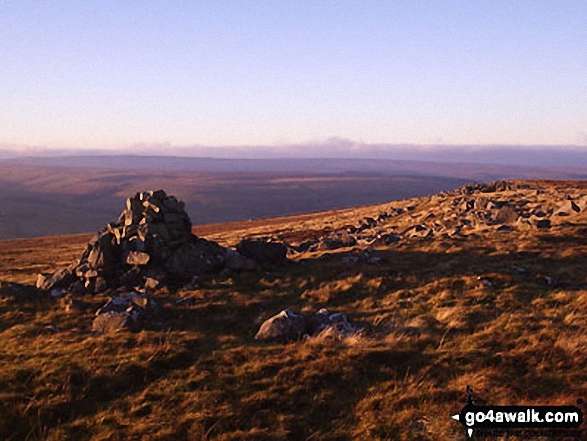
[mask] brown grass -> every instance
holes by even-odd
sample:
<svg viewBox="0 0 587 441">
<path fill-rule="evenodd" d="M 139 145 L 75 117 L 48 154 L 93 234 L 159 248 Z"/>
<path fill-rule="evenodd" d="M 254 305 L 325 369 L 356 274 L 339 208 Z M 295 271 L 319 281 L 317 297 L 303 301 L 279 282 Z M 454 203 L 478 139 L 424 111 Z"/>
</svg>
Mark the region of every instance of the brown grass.
<svg viewBox="0 0 587 441">
<path fill-rule="evenodd" d="M 587 397 L 587 244 L 583 224 L 520 236 L 520 232 L 492 233 L 465 240 L 448 240 L 448 247 L 439 247 L 439 240 L 414 240 L 380 250 L 382 263 L 349 265 L 307 254 L 274 271 L 206 280 L 196 291 L 159 292 L 156 299 L 165 306 L 169 318 L 163 327 L 99 337 L 90 333 L 93 311 L 106 299 L 100 296 L 85 299 L 94 307 L 82 312 L 66 312 L 58 302 L 43 298 L 0 300 L 0 439 L 63 440 L 193 439 L 238 440 L 284 439 L 333 440 L 353 439 L 422 440 L 466 439 L 461 426 L 449 418 L 464 405 L 466 385 L 472 385 L 480 402 L 498 405 L 533 404 L 575 404 L 578 398 Z M 345 312 L 353 322 L 363 324 L 365 331 L 344 341 L 323 337 L 287 344 L 261 344 L 252 339 L 261 321 L 287 307 L 311 312 L 322 307 Z M 27 241 L 0 242 L 0 279 L 31 283 L 37 272 L 56 268 L 78 255 L 88 236 L 70 236 Z M 367 208 L 300 219 L 290 218 L 264 226 L 219 229 L 209 236 L 231 244 L 244 235 L 284 234 L 291 237 L 377 213 L 382 207 Z M 536 275 L 552 276 L 556 283 L 550 287 L 540 282 Z M 494 281 L 492 288 L 479 282 L 480 275 Z M 192 296 L 191 301 L 175 305 L 178 296 Z M 513 270 L 512 265 L 529 269 L 525 274 Z"/>
</svg>

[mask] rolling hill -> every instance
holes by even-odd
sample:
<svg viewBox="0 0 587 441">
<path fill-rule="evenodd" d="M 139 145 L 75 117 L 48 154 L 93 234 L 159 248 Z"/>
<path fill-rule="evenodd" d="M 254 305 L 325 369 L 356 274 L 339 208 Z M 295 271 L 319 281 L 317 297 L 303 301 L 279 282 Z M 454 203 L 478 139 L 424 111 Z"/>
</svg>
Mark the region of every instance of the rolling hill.
<svg viewBox="0 0 587 441">
<path fill-rule="evenodd" d="M 251 271 L 216 271 L 183 286 L 160 288 L 151 295 L 165 310 L 163 322 L 148 324 L 141 330 L 101 335 L 91 332 L 94 313 L 114 292 L 77 296 L 79 309 L 32 288 L 38 273 L 61 269 L 80 256 L 91 234 L 0 241 L 0 384 L 2 388 L 0 435 L 3 439 L 207 439 L 228 440 L 311 439 L 315 440 L 366 439 L 422 440 L 467 439 L 462 427 L 450 417 L 465 405 L 467 385 L 474 389 L 478 402 L 499 405 L 576 405 L 587 393 L 587 184 L 579 181 L 512 181 L 464 186 L 435 194 L 368 206 L 269 219 L 193 227 L 193 233 L 231 248 L 244 238 L 275 241 L 287 245 L 288 262 Z M 286 308 L 311 316 L 321 308 L 342 313 L 361 330 L 349 336 L 319 334 L 286 343 L 257 341 L 253 338 L 263 322 Z"/>
<path fill-rule="evenodd" d="M 199 225 L 307 213 L 375 204 L 412 197 L 428 195 L 455 188 L 465 183 L 515 178 L 536 179 L 582 179 L 587 177 L 587 170 L 579 168 L 535 167 L 465 163 L 441 163 L 381 159 L 341 158 L 306 159 L 300 158 L 238 159 L 191 158 L 119 155 L 115 156 L 96 156 L 26 157 L 0 160 L 0 238 L 33 237 L 95 231 L 118 214 L 117 202 L 129 194 L 147 188 L 164 188 L 186 202 L 192 222 Z"/>
</svg>

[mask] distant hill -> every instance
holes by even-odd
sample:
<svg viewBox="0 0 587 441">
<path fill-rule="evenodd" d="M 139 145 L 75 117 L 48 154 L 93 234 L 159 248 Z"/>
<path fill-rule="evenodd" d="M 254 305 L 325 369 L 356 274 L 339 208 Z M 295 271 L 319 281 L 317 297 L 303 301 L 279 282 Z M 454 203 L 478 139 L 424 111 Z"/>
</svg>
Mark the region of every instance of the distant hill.
<svg viewBox="0 0 587 441">
<path fill-rule="evenodd" d="M 587 169 L 509 166 L 463 163 L 455 164 L 428 162 L 341 158 L 306 159 L 302 158 L 243 159 L 196 158 L 122 155 L 106 156 L 20 157 L 0 161 L 0 238 L 31 237 L 92 231 L 115 219 L 121 210 L 120 199 L 133 192 L 148 189 L 164 188 L 185 201 L 187 210 L 195 225 L 262 218 L 376 204 L 411 197 L 422 196 L 458 187 L 464 183 L 514 178 L 535 179 L 587 179 Z"/>
</svg>

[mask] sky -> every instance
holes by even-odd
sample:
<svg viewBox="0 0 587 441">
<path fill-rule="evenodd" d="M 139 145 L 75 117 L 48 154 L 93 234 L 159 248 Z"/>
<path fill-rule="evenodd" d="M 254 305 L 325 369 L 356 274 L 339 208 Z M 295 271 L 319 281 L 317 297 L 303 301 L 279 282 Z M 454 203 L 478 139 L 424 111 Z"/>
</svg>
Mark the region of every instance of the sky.
<svg viewBox="0 0 587 441">
<path fill-rule="evenodd" d="M 309 0 L 110 1 L 0 0 L 0 144 L 45 146 L 76 149 L 119 148 L 140 144 L 232 146 L 314 143 L 335 137 L 368 144 L 389 143 L 440 145 L 587 145 L 587 2 L 566 0 L 423 1 Z"/>
</svg>

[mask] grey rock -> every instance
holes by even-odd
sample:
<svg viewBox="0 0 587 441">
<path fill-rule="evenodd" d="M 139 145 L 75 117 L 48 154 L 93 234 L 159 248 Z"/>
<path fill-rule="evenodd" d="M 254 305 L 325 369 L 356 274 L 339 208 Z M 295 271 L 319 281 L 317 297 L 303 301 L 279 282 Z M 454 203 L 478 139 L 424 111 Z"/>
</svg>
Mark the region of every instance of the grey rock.
<svg viewBox="0 0 587 441">
<path fill-rule="evenodd" d="M 123 327 L 131 329 L 139 329 L 152 322 L 161 320 L 161 309 L 149 294 L 133 292 L 125 292 L 110 298 L 105 305 L 98 309 L 95 314 L 96 318 L 106 315 L 109 320 L 116 320 L 123 321 L 122 316 L 126 317 L 125 318 Z"/>
<path fill-rule="evenodd" d="M 573 215 L 580 212 L 582 210 L 581 209 L 575 202 L 571 200 L 566 200 L 565 203 L 554 212 L 554 215 L 559 216 L 568 216 Z"/>
<path fill-rule="evenodd" d="M 342 338 L 346 337 L 358 331 L 359 328 L 349 322 L 345 314 L 334 312 L 336 313 L 330 313 L 327 309 L 323 308 L 318 311 L 310 322 L 309 334 L 314 335 L 318 334 L 329 328 Z"/>
<path fill-rule="evenodd" d="M 255 240 L 245 239 L 237 244 L 236 249 L 240 254 L 260 264 L 278 264 L 287 261 L 287 247 L 281 243 L 273 242 L 267 242 L 260 240 Z"/>
<path fill-rule="evenodd" d="M 509 232 L 514 230 L 515 228 L 509 225 L 500 225 L 496 230 L 496 231 L 501 232 Z"/>
<path fill-rule="evenodd" d="M 495 222 L 499 224 L 509 224 L 515 222 L 519 217 L 518 213 L 512 208 L 508 206 L 504 206 L 499 209 L 494 218 Z"/>
<path fill-rule="evenodd" d="M 252 260 L 248 258 L 233 250 L 227 249 L 225 257 L 225 268 L 229 270 L 236 271 L 253 271 L 257 269 L 258 265 Z"/>
<path fill-rule="evenodd" d="M 99 333 L 106 334 L 117 332 L 129 328 L 129 315 L 125 312 L 118 312 L 110 311 L 103 314 L 96 316 L 93 321 L 92 326 L 92 330 Z"/>
<path fill-rule="evenodd" d="M 225 249 L 216 243 L 202 239 L 195 238 L 185 243 L 175 250 L 169 259 L 165 262 L 165 268 L 173 279 L 177 282 L 188 280 L 197 275 L 221 270 L 224 266 Z"/>
<path fill-rule="evenodd" d="M 295 313 L 291 310 L 287 309 L 265 321 L 261 326 L 255 337 L 256 340 L 261 341 L 270 341 L 283 342 L 299 340 L 305 332 L 306 324 L 303 315 Z"/>
<path fill-rule="evenodd" d="M 47 291 L 54 289 L 70 289 L 75 286 L 77 293 L 97 293 L 109 288 L 115 289 L 121 287 L 128 289 L 144 287 L 148 276 L 164 273 L 156 279 L 179 284 L 198 274 L 224 269 L 226 248 L 215 243 L 198 238 L 191 234 L 191 223 L 182 203 L 173 196 L 169 196 L 162 190 L 137 193 L 126 200 L 126 208 L 121 214 L 117 223 L 109 223 L 90 241 L 77 264 L 73 268 L 70 275 L 66 269 L 52 275 L 43 274 L 39 276 L 38 287 Z M 238 267 L 247 268 L 251 266 L 249 262 L 233 258 L 231 262 L 234 268 Z"/>
<path fill-rule="evenodd" d="M 53 289 L 65 288 L 74 281 L 72 271 L 68 268 L 64 268 L 59 270 L 52 274 L 39 274 L 37 279 L 36 286 L 39 289 L 43 291 L 50 291 Z"/>
</svg>

